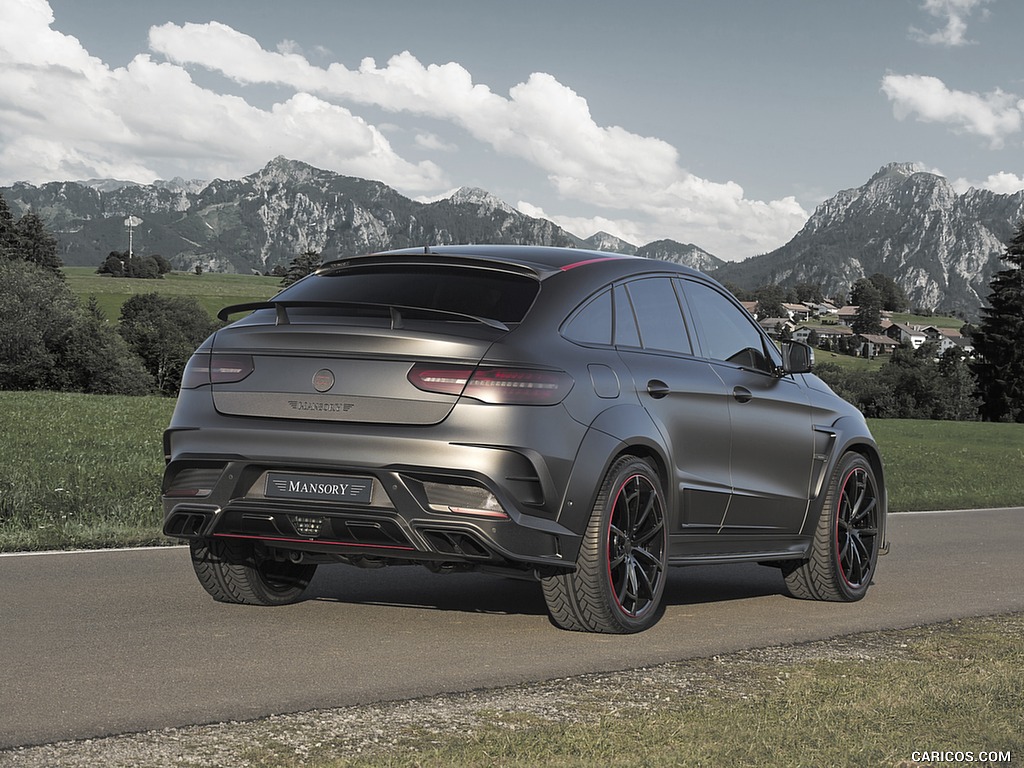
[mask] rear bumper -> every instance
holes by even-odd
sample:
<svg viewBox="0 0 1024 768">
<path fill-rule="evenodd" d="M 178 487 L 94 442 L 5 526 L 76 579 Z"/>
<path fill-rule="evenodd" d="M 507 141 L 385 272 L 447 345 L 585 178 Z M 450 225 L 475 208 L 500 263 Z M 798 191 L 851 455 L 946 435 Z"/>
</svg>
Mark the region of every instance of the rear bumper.
<svg viewBox="0 0 1024 768">
<path fill-rule="evenodd" d="M 183 397 L 164 439 L 168 462 L 163 481 L 164 534 L 180 539 L 245 538 L 278 550 L 334 557 L 470 564 L 520 568 L 572 568 L 582 534 L 559 520 L 565 489 L 585 429 L 558 406 L 534 409 L 536 418 L 504 413 L 500 406 L 458 406 L 446 422 L 429 428 L 354 426 L 225 416 L 214 413 L 207 397 Z M 301 476 L 360 478 L 372 484 L 369 500 L 351 501 L 272 498 L 266 489 L 270 472 Z M 498 504 L 492 509 L 468 509 L 436 503 L 429 488 L 468 487 L 489 490 Z M 487 435 L 511 435 L 516 445 L 489 445 Z M 544 455 L 529 446 L 545 445 Z"/>
<path fill-rule="evenodd" d="M 439 476 L 420 472 L 359 468 L 359 477 L 373 478 L 373 503 L 356 505 L 304 500 L 267 499 L 263 485 L 268 471 L 309 472 L 311 467 L 236 460 L 220 464 L 220 476 L 208 496 L 185 498 L 176 496 L 175 480 L 199 464 L 207 471 L 218 463 L 214 458 L 181 458 L 168 465 L 169 494 L 163 497 L 165 513 L 164 534 L 186 540 L 221 537 L 257 540 L 274 549 L 350 557 L 355 556 L 418 561 L 460 562 L 501 566 L 530 565 L 566 566 L 562 553 L 567 548 L 574 552 L 579 537 L 553 521 L 503 504 L 503 511 L 458 513 L 434 509 L 424 492 L 423 481 L 446 480 L 460 486 L 470 483 L 495 488 L 486 478 L 453 475 Z M 340 469 L 316 466 L 317 477 Z M 351 468 L 344 468 L 345 476 L 352 476 Z"/>
</svg>

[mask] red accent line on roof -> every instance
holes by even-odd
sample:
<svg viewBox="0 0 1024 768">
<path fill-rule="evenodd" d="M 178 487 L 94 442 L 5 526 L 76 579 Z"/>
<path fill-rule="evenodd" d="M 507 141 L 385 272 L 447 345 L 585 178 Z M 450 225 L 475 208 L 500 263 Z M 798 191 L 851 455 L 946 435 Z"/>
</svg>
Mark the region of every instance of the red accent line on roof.
<svg viewBox="0 0 1024 768">
<path fill-rule="evenodd" d="M 579 267 L 593 263 L 600 262 L 615 258 L 615 256 L 603 256 L 577 262 L 561 267 L 560 271 L 564 272 Z"/>
</svg>

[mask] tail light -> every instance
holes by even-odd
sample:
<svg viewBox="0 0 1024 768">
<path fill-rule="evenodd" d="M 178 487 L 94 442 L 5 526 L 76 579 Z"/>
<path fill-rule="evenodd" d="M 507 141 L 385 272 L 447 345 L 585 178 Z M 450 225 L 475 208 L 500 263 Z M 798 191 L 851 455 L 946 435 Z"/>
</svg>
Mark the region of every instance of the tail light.
<svg viewBox="0 0 1024 768">
<path fill-rule="evenodd" d="M 558 371 L 500 367 L 439 366 L 427 364 L 415 364 L 407 377 L 414 386 L 423 391 L 469 397 L 491 404 L 513 404 L 552 405 L 561 402 L 572 388 L 573 380 L 568 374 Z"/>
<path fill-rule="evenodd" d="M 253 358 L 248 355 L 234 355 L 203 352 L 196 352 L 189 360 L 183 373 L 182 388 L 190 389 L 213 383 L 231 383 L 242 381 L 254 371 L 254 365 Z"/>
</svg>

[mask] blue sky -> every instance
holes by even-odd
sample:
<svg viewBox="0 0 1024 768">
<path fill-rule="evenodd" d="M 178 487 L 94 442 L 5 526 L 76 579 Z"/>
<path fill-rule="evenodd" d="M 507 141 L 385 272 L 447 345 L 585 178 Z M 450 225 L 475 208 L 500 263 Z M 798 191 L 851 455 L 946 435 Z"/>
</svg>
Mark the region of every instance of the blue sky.
<svg viewBox="0 0 1024 768">
<path fill-rule="evenodd" d="M 916 162 L 947 177 L 960 191 L 971 186 L 1007 193 L 1024 188 L 1024 58 L 1020 54 L 1024 6 L 1019 0 L 683 0 L 496 2 L 485 0 L 292 0 L 179 0 L 168 2 L 92 0 L 0 0 L 0 183 L 113 177 L 145 182 L 160 178 L 237 178 L 255 171 L 278 154 L 353 176 L 378 179 L 417 199 L 435 199 L 460 186 L 480 186 L 529 214 L 546 216 L 583 238 L 602 229 L 638 244 L 665 237 L 698 245 L 725 259 L 740 259 L 770 250 L 791 239 L 817 204 L 842 189 L 861 185 L 886 162 Z"/>
</svg>

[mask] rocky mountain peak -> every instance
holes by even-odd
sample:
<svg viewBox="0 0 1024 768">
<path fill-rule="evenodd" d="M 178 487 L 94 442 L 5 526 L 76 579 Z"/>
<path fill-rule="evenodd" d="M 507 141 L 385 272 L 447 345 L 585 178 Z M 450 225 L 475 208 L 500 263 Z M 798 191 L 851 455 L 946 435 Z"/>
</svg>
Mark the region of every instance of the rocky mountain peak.
<svg viewBox="0 0 1024 768">
<path fill-rule="evenodd" d="M 883 166 L 866 182 L 869 186 L 881 181 L 890 181 L 896 183 L 900 183 L 915 174 L 920 173 L 926 173 L 927 169 L 921 164 L 912 162 L 893 162 Z"/>
<path fill-rule="evenodd" d="M 296 183 L 306 183 L 313 179 L 320 172 L 314 167 L 302 162 L 289 159 L 283 156 L 277 156 L 259 171 L 246 177 L 245 181 L 249 181 L 262 188 L 269 184 Z"/>
<path fill-rule="evenodd" d="M 785 245 L 773 252 L 722 268 L 714 276 L 748 289 L 771 282 L 789 286 L 802 282 L 822 284 L 827 294 L 846 293 L 855 280 L 878 272 L 894 278 L 907 293 L 913 307 L 975 317 L 986 296 L 991 275 L 996 271 L 1014 226 L 1024 215 L 1024 191 L 1011 195 L 967 193 L 959 196 L 948 180 L 913 163 L 893 163 L 882 167 L 861 187 L 845 190 L 819 205 L 805 226 Z"/>
<path fill-rule="evenodd" d="M 637 250 L 636 246 L 622 239 L 603 231 L 599 231 L 588 238 L 584 241 L 588 248 L 596 250 L 613 252 L 634 255 Z"/>
<path fill-rule="evenodd" d="M 237 272 L 266 271 L 311 248 L 328 260 L 347 254 L 435 244 L 482 242 L 588 247 L 672 261 L 700 269 L 738 287 L 752 289 L 774 282 L 785 286 L 805 282 L 820 284 L 828 295 L 846 292 L 855 280 L 879 272 L 895 279 L 907 292 L 913 307 L 976 316 L 1016 224 L 1024 217 L 1024 190 L 1010 195 L 975 189 L 958 195 L 946 179 L 914 163 L 888 163 L 862 186 L 841 191 L 821 204 L 792 241 L 770 253 L 727 265 L 697 246 L 662 239 L 639 248 L 601 231 L 584 241 L 547 220 L 527 217 L 487 191 L 467 186 L 434 203 L 412 201 L 381 182 L 345 176 L 279 156 L 254 173 L 241 179 L 209 182 L 176 180 L 145 185 L 114 181 L 50 182 L 40 186 L 19 182 L 1 191 L 15 217 L 35 209 L 58 240 L 61 258 L 68 265 L 98 265 L 109 251 L 123 248 L 123 221 L 129 214 L 144 220 L 134 231 L 136 251 L 165 255 L 177 269 Z"/>
<path fill-rule="evenodd" d="M 169 180 L 157 180 L 153 182 L 153 186 L 159 189 L 164 189 L 174 193 L 197 194 L 203 190 L 209 183 L 207 180 L 197 179 L 185 179 L 179 176 L 177 176 Z"/>
<path fill-rule="evenodd" d="M 652 242 L 637 249 L 635 255 L 647 258 L 661 260 L 679 264 L 708 273 L 725 265 L 725 262 L 693 244 L 684 244 L 667 239 Z"/>
<path fill-rule="evenodd" d="M 511 214 L 519 213 L 515 209 L 496 196 L 480 188 L 464 186 L 456 190 L 448 199 L 454 204 L 473 204 L 481 207 L 489 213 L 500 211 Z"/>
</svg>

